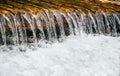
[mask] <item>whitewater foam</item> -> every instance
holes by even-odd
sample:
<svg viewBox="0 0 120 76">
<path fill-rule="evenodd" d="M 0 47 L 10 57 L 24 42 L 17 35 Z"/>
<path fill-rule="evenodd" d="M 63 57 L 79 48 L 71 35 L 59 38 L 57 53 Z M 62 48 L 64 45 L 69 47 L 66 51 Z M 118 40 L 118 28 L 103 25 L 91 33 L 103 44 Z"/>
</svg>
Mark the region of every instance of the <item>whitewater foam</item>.
<svg viewBox="0 0 120 76">
<path fill-rule="evenodd" d="M 0 48 L 0 76 L 120 76 L 120 46 L 120 38 L 118 37 L 105 36 L 97 35 L 99 36 L 94 36 L 88 35 L 90 36 L 85 36 L 81 37 L 77 36 L 68 36 L 63 42 L 45 43 L 39 43 L 43 45 L 37 46 L 33 46 L 21 45 L 19 47 L 14 45 L 14 46 L 5 49 L 2 45 Z M 21 49 L 25 51 L 26 52 L 20 52 L 19 50 Z"/>
</svg>

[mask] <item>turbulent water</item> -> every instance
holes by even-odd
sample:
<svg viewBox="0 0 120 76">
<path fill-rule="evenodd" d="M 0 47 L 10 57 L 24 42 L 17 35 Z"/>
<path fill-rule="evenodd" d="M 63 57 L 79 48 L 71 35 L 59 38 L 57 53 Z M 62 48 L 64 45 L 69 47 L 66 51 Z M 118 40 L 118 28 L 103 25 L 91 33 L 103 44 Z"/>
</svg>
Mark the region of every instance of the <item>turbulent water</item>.
<svg viewBox="0 0 120 76">
<path fill-rule="evenodd" d="M 32 13 L 26 12 L 24 13 L 18 12 L 15 14 L 10 13 L 4 14 L 0 14 L 0 44 L 2 45 L 6 45 L 10 44 L 17 45 L 27 43 L 33 43 L 37 44 L 39 41 L 44 40 L 51 41 L 56 41 L 60 39 L 65 39 L 66 36 L 71 35 L 77 35 L 82 36 L 82 34 L 90 34 L 97 35 L 95 34 L 114 36 L 119 36 L 120 32 L 120 13 L 114 13 L 99 11 L 94 12 L 96 13 L 91 13 L 79 12 L 76 10 L 72 12 L 66 12 L 55 10 L 43 10 L 43 12 L 37 13 L 39 12 Z"/>
<path fill-rule="evenodd" d="M 120 76 L 120 37 L 103 36 L 99 35 L 97 36 L 93 36 L 89 35 L 91 36 L 82 36 L 84 37 L 76 36 L 70 36 L 65 39 L 62 43 L 58 42 L 52 43 L 47 44 L 43 42 L 40 47 L 31 46 L 29 47 L 24 45 L 16 46 L 15 45 L 11 47 L 7 48 L 5 48 L 5 46 L 0 47 L 0 76 Z M 18 50 L 26 50 L 26 52 L 21 52 Z"/>
<path fill-rule="evenodd" d="M 32 13 L 26 12 L 24 13 L 18 12 L 15 14 L 10 13 L 4 14 L 0 14 L 0 76 L 120 76 L 120 21 L 120 13 L 112 13 L 100 11 L 96 11 L 95 13 L 91 13 L 79 12 L 76 10 L 72 12 L 64 12 L 56 10 L 43 10 L 43 12 L 39 13 Z"/>
</svg>

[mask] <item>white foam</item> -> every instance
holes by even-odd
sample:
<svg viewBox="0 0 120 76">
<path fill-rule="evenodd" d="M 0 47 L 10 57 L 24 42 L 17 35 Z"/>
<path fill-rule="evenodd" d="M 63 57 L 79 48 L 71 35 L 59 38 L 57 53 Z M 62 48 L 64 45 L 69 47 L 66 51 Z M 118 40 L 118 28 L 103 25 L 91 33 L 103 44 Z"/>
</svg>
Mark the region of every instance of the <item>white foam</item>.
<svg viewBox="0 0 120 76">
<path fill-rule="evenodd" d="M 61 42 L 57 42 L 50 44 L 42 44 L 41 42 L 42 46 L 40 47 L 33 47 L 19 46 L 22 50 L 26 50 L 26 52 L 22 52 L 18 51 L 17 52 L 18 48 L 17 46 L 12 46 L 11 50 L 9 49 L 5 49 L 4 47 L 0 47 L 0 76 L 120 76 L 120 39 L 119 37 L 101 36 L 84 36 L 82 37 L 73 36 L 67 38 L 67 39 L 60 43 Z M 3 50 L 7 50 L 8 51 L 3 51 Z"/>
</svg>

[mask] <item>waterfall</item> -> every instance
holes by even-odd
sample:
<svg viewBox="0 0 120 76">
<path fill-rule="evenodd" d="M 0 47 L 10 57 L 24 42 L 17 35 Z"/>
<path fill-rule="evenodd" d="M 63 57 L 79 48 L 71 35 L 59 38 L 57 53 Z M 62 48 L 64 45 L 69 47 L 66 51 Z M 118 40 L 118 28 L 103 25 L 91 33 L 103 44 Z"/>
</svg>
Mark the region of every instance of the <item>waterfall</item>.
<svg viewBox="0 0 120 76">
<path fill-rule="evenodd" d="M 77 26 L 77 22 L 74 16 L 73 15 L 73 14 L 68 13 L 68 16 L 72 19 L 75 31 L 75 33 L 77 36 L 79 32 L 77 31 L 79 31 Z"/>
<path fill-rule="evenodd" d="M 56 10 L 54 13 L 56 19 L 60 30 L 61 39 L 62 37 L 64 40 L 65 34 L 63 22 L 62 16 L 61 16 L 60 12 Z"/>
<path fill-rule="evenodd" d="M 43 29 L 41 20 L 40 15 L 39 13 L 38 15 L 34 15 L 36 22 L 37 26 L 41 33 L 40 32 L 40 36 L 42 40 L 45 39 L 44 29 Z"/>
<path fill-rule="evenodd" d="M 116 18 L 117 24 L 116 24 L 116 30 L 117 30 L 116 33 L 118 36 L 120 35 L 120 32 L 119 32 L 120 31 L 120 14 L 118 13 L 117 14 L 113 14 L 113 15 Z M 119 16 L 118 16 L 119 15 Z M 117 29 L 118 29 L 118 30 Z"/>
<path fill-rule="evenodd" d="M 5 25 L 4 22 L 5 24 L 5 19 L 2 17 L 1 16 L 0 26 L 1 34 L 3 40 L 4 41 L 0 43 L 4 43 L 2 44 L 6 45 L 6 32 L 5 34 L 6 31 L 4 25 Z M 3 16 L 1 14 L 0 15 Z"/>
<path fill-rule="evenodd" d="M 19 12 L 15 14 L 15 16 L 14 16 L 14 21 L 15 21 L 16 30 L 19 32 L 20 35 L 19 35 L 19 43 L 24 43 L 23 30 L 22 30 L 21 20 L 20 20 L 21 18 L 20 18 L 20 13 Z M 20 39 L 21 39 L 21 40 Z M 21 41 L 21 42 L 20 41 Z"/>
<path fill-rule="evenodd" d="M 34 16 L 31 14 L 26 12 L 23 16 L 28 22 L 29 24 L 33 34 L 34 42 L 37 43 L 37 39 L 35 31 L 34 20 Z"/>
<path fill-rule="evenodd" d="M 61 16 L 62 14 L 65 18 L 67 22 L 69 27 L 69 28 L 70 33 L 69 31 L 70 35 L 74 35 L 73 27 L 71 18 L 70 17 L 65 14 L 67 13 L 61 13 Z"/>
<path fill-rule="evenodd" d="M 7 26 L 5 27 L 9 27 L 10 28 L 10 32 L 12 32 L 12 35 L 8 35 L 8 38 L 11 40 L 8 41 L 10 45 L 11 44 L 17 45 L 19 42 L 18 32 L 16 27 L 18 26 L 15 26 L 14 17 L 14 15 L 10 13 L 6 14 L 8 15 L 4 15 L 4 18 L 6 21 Z M 4 26 L 6 25 L 2 25 Z"/>
<path fill-rule="evenodd" d="M 42 26 L 43 25 L 44 25 L 46 30 L 47 30 L 46 34 L 45 35 L 48 40 L 51 40 L 51 29 L 49 24 L 49 20 L 48 19 L 45 11 L 41 13 L 41 18 L 43 22 Z"/>
<path fill-rule="evenodd" d="M 41 12 L 34 13 L 26 12 L 24 13 L 18 12 L 15 14 L 10 13 L 4 14 L 0 14 L 0 45 L 6 45 L 10 44 L 17 45 L 25 43 L 32 43 L 30 42 L 37 44 L 39 40 L 40 41 L 42 40 L 52 41 L 56 41 L 60 39 L 64 39 L 69 35 L 77 35 L 81 36 L 84 34 L 91 34 L 95 35 L 98 34 L 116 36 L 120 36 L 120 13 L 114 13 L 99 11 L 94 12 L 96 13 L 87 12 L 89 13 L 84 12 L 80 12 L 76 10 L 75 10 L 71 12 L 66 12 L 55 10 L 44 10 Z"/>
</svg>

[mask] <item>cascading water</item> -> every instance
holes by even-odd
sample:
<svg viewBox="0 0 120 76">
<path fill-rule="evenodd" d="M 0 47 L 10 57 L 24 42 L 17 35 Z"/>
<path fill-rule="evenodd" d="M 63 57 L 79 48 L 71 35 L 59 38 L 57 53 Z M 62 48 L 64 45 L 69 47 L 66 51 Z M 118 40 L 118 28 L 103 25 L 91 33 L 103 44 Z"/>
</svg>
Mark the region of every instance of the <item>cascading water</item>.
<svg viewBox="0 0 120 76">
<path fill-rule="evenodd" d="M 74 35 L 72 23 L 72 21 L 70 17 L 65 14 L 67 13 L 61 13 L 61 16 L 62 14 L 65 18 L 68 24 L 69 30 L 70 35 Z"/>
<path fill-rule="evenodd" d="M 43 26 L 44 25 L 46 30 L 47 30 L 46 34 L 45 35 L 48 40 L 51 40 L 51 36 L 52 38 L 51 33 L 51 28 L 50 27 L 48 18 L 45 11 L 41 13 L 41 17 L 42 21 L 44 21 L 42 25 Z"/>
<path fill-rule="evenodd" d="M 35 31 L 34 20 L 34 16 L 33 15 L 29 13 L 26 13 L 23 15 L 26 20 L 27 20 L 29 24 L 33 34 L 34 42 L 37 43 L 37 39 Z"/>
<path fill-rule="evenodd" d="M 80 35 L 80 37 L 83 33 L 88 34 L 99 34 L 115 36 L 119 36 L 120 34 L 120 13 L 106 13 L 102 11 L 97 11 L 94 13 L 88 13 L 75 11 L 71 12 L 64 12 L 56 10 L 49 10 L 45 11 L 45 9 L 43 12 L 34 14 L 26 12 L 27 13 L 21 13 L 19 12 L 14 15 L 11 13 L 5 14 L 0 14 L 0 44 L 3 45 L 12 44 L 16 45 L 29 42 L 36 43 L 41 40 L 45 40 L 52 41 L 60 39 L 64 39 L 66 35 Z"/>
<path fill-rule="evenodd" d="M 58 24 L 57 26 L 59 26 L 61 38 L 63 38 L 64 40 L 65 34 L 64 28 L 63 21 L 62 17 L 59 11 L 55 11 L 54 14 L 55 17 Z"/>
<path fill-rule="evenodd" d="M 47 15 L 48 16 L 49 24 L 52 31 L 51 33 L 53 37 L 54 35 L 54 38 L 52 39 L 56 40 L 57 39 L 56 28 L 55 27 L 54 16 L 53 14 L 49 9 Z"/>
<path fill-rule="evenodd" d="M 1 33 L 1 37 L 3 41 L 0 40 L 2 44 L 3 43 L 5 46 L 6 44 L 6 32 L 5 34 L 6 31 L 4 26 L 5 24 L 4 25 L 5 21 L 3 17 L 1 17 L 0 27 Z"/>
<path fill-rule="evenodd" d="M 42 38 L 40 39 L 45 39 L 45 36 L 43 27 L 41 26 L 42 24 L 41 20 L 39 15 L 35 15 L 35 18 L 38 29 L 41 31 L 40 37 Z"/>
</svg>

